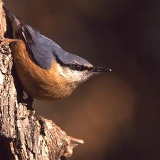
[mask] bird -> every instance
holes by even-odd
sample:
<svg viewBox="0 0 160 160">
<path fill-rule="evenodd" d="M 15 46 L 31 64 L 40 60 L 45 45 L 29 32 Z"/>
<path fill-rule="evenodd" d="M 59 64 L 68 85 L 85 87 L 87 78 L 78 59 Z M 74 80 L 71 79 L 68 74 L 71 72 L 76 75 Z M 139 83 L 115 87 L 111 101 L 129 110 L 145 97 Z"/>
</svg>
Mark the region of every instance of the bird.
<svg viewBox="0 0 160 160">
<path fill-rule="evenodd" d="M 62 99 L 67 97 L 81 84 L 87 80 L 91 77 L 99 73 L 111 71 L 111 69 L 104 67 L 96 67 L 83 58 L 77 55 L 69 53 L 63 49 L 56 43 L 52 40 L 43 35 L 36 29 L 27 24 L 20 20 L 3 5 L 3 8 L 6 15 L 6 19 L 11 23 L 13 32 L 13 39 L 8 40 L 8 42 L 12 42 L 12 50 L 15 69 L 24 91 L 30 96 L 36 99 L 44 101 L 54 101 Z"/>
</svg>

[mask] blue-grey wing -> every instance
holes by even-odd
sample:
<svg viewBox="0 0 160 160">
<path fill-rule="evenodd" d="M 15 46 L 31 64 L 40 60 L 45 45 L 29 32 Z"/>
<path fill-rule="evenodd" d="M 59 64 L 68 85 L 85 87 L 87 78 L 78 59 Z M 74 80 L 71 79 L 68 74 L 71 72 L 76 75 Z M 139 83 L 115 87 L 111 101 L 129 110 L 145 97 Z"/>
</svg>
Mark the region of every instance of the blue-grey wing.
<svg viewBox="0 0 160 160">
<path fill-rule="evenodd" d="M 62 50 L 61 47 L 51 40 L 44 36 L 39 33 L 41 32 L 38 31 L 26 24 L 25 23 L 22 27 L 22 36 L 26 44 L 29 55 L 34 62 L 39 66 L 44 69 L 50 69 L 52 62 L 55 57 L 54 56 L 54 52 L 56 52 L 58 50 Z"/>
<path fill-rule="evenodd" d="M 60 46 L 50 39 L 44 36 L 38 31 L 26 24 L 23 24 L 22 29 L 22 34 L 23 38 L 26 43 L 30 56 L 36 64 L 45 69 L 50 69 L 53 59 L 57 61 L 62 65 L 69 66 L 76 64 L 90 68 L 92 65 L 86 60 L 78 56 L 67 52 L 60 47 Z"/>
</svg>

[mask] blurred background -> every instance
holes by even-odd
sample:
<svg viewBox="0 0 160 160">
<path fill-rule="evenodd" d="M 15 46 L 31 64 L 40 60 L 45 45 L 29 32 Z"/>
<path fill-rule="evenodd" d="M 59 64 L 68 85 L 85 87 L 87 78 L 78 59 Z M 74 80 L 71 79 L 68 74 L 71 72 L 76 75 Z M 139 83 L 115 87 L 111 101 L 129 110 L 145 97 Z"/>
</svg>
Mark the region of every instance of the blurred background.
<svg viewBox="0 0 160 160">
<path fill-rule="evenodd" d="M 160 83 L 160 22 L 160 0 L 96 0 L 48 0 L 4 0 L 4 2 L 9 9 L 22 20 L 28 24 L 38 29 L 43 34 L 57 42 L 61 47 L 69 52 L 76 54 L 85 58 L 96 66 L 106 66 L 112 68 L 113 72 L 100 75 L 91 79 L 81 86 L 68 98 L 58 102 L 50 103 L 34 100 L 34 106 L 37 114 L 52 120 L 71 136 L 85 140 L 85 144 L 75 149 L 71 160 L 160 160 L 160 105 Z"/>
</svg>

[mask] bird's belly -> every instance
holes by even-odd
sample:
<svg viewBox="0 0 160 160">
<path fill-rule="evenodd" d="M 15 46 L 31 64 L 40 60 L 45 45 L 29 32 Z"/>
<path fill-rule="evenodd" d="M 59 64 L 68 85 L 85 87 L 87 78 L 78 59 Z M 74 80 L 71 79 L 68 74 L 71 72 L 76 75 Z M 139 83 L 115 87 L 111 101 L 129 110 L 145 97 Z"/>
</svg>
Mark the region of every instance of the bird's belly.
<svg viewBox="0 0 160 160">
<path fill-rule="evenodd" d="M 40 67 L 31 60 L 26 49 L 25 45 L 23 41 L 19 40 L 19 41 L 15 43 L 14 50 L 13 56 L 16 69 L 16 71 L 21 82 L 24 90 L 30 95 L 34 98 L 42 100 L 49 100 L 53 101 L 61 99 L 66 97 L 71 94 L 72 90 L 72 88 L 69 83 L 65 83 L 64 84 L 63 79 L 58 79 L 58 74 L 56 70 L 56 66 L 54 63 L 51 68 L 52 69 L 47 70 Z"/>
</svg>

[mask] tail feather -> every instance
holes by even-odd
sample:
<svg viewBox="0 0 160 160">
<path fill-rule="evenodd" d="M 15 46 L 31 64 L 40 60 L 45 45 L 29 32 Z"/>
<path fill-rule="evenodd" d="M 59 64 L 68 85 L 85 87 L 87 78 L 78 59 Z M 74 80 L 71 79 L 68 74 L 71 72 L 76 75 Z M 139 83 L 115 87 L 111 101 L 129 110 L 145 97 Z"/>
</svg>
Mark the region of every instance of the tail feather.
<svg viewBox="0 0 160 160">
<path fill-rule="evenodd" d="M 4 4 L 3 3 L 3 8 L 8 19 L 12 22 L 16 20 L 18 18 L 8 10 Z"/>
<path fill-rule="evenodd" d="M 4 4 L 3 3 L 3 8 L 5 12 L 6 16 L 7 19 L 11 22 L 13 31 L 13 37 L 16 38 L 18 37 L 16 36 L 19 32 L 22 24 L 24 22 L 22 22 L 13 14 L 6 8 Z"/>
</svg>

